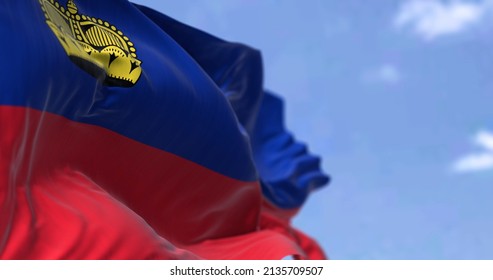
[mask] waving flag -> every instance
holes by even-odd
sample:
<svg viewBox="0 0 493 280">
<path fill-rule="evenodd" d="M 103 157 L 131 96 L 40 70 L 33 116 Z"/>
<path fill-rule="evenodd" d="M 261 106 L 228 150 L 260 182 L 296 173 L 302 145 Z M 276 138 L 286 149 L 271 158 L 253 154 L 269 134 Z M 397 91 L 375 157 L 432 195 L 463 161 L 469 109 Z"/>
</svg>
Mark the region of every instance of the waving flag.
<svg viewBox="0 0 493 280">
<path fill-rule="evenodd" d="M 234 259 L 277 259 L 290 255 L 306 258 L 323 258 L 323 254 L 314 241 L 289 226 L 289 213 L 296 212 L 310 191 L 326 183 L 328 178 L 319 171 L 319 162 L 289 136 L 279 122 L 282 114 L 279 99 L 263 92 L 261 60 L 258 52 L 242 45 L 226 42 L 184 25 L 150 9 L 121 0 L 91 1 L 20 0 L 0 3 L 0 35 L 9 40 L 4 50 L 6 62 L 0 73 L 2 88 L 0 101 L 0 259 L 176 259 L 189 258 Z"/>
</svg>

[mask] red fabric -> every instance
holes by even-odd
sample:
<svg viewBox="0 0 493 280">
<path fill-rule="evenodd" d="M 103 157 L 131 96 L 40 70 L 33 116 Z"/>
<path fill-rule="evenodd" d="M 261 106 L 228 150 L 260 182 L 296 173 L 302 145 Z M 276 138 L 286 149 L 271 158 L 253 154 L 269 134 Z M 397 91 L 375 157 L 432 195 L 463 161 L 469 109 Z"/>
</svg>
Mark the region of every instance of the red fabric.
<svg viewBox="0 0 493 280">
<path fill-rule="evenodd" d="M 302 237 L 297 241 L 292 232 L 286 233 L 279 229 L 277 223 L 259 225 L 261 204 L 260 189 L 257 182 L 241 182 L 221 175 L 181 158 L 142 144 L 102 128 L 72 121 L 60 116 L 22 107 L 0 106 L 0 230 L 0 259 L 193 259 L 197 258 L 222 259 L 279 259 L 288 255 L 306 256 L 296 242 L 307 248 Z"/>
<path fill-rule="evenodd" d="M 291 218 L 297 213 L 298 209 L 286 210 L 275 207 L 268 202 L 264 200 L 261 222 L 261 228 L 273 230 L 289 238 L 292 242 L 296 243 L 299 247 L 301 254 L 294 254 L 294 257 L 298 259 L 323 260 L 329 259 L 328 258 L 323 250 L 317 242 L 307 235 L 291 226 Z"/>
<path fill-rule="evenodd" d="M 117 201 L 88 178 L 79 172 L 67 168 L 58 170 L 42 178 L 36 179 L 27 186 L 16 188 L 11 195 L 15 198 L 9 200 L 2 210 L 3 216 L 10 215 L 10 220 L 8 228 L 2 228 L 5 240 L 4 248 L 0 255 L 0 259 L 199 259 L 194 254 L 177 248 L 161 237 L 140 217 L 121 203 Z"/>
</svg>

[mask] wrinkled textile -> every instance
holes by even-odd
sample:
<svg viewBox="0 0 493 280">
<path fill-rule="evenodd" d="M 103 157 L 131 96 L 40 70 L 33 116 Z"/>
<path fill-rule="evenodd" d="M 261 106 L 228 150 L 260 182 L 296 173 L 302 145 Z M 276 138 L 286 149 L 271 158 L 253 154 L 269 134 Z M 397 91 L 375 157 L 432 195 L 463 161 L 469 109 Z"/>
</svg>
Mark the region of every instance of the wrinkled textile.
<svg viewBox="0 0 493 280">
<path fill-rule="evenodd" d="M 319 170 L 320 159 L 309 154 L 307 148 L 286 132 L 282 123 L 282 100 L 263 89 L 261 56 L 259 52 L 244 45 L 227 42 L 180 23 L 156 11 L 121 0 L 89 1 L 19 0 L 0 2 L 0 36 L 9 42 L 4 45 L 4 65 L 0 73 L 0 259 L 280 259 L 289 254 L 301 259 L 324 259 L 325 255 L 314 240 L 290 226 L 290 219 L 302 205 L 311 191 L 326 184 L 329 178 Z"/>
</svg>

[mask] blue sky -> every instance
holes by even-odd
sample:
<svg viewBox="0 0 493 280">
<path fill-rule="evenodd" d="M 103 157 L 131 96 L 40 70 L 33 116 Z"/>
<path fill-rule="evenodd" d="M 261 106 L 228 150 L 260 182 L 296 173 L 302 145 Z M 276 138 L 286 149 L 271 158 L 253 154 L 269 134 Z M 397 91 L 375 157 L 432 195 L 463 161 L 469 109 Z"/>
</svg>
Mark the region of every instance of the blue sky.
<svg viewBox="0 0 493 280">
<path fill-rule="evenodd" d="M 138 0 L 137 2 L 154 8 L 181 21 L 228 40 L 242 42 L 261 50 L 264 58 L 266 87 L 278 93 L 287 101 L 286 117 L 288 127 L 298 138 L 308 142 L 312 151 L 322 156 L 324 168 L 334 179 L 329 187 L 314 193 L 294 223 L 316 238 L 333 259 L 493 259 L 493 172 L 493 111 L 490 106 L 493 95 L 493 0 L 466 1 L 417 0 L 383 1 L 345 0 L 282 0 L 199 0 L 175 1 Z"/>
</svg>

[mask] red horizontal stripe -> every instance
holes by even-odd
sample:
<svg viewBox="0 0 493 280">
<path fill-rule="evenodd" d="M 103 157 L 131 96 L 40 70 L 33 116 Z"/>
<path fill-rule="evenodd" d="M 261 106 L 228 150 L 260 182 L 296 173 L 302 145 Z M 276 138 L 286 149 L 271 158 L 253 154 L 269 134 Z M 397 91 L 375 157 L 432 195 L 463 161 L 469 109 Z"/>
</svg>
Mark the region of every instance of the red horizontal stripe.
<svg viewBox="0 0 493 280">
<path fill-rule="evenodd" d="M 159 234 L 175 244 L 192 244 L 204 240 L 239 235 L 257 230 L 261 196 L 258 182 L 243 182 L 229 178 L 172 154 L 148 146 L 99 127 L 75 122 L 54 114 L 21 107 L 0 106 L 0 184 L 4 199 L 7 193 L 3 186 L 10 188 L 20 188 L 33 185 L 60 170 L 67 169 L 82 173 L 112 196 L 137 213 Z"/>
<path fill-rule="evenodd" d="M 262 229 L 259 220 L 261 197 L 258 182 L 242 182 L 226 177 L 187 160 L 132 140 L 100 127 L 75 122 L 54 114 L 21 107 L 0 106 L 0 215 L 0 259 L 156 259 L 196 258 L 196 256 L 175 246 L 187 249 L 203 258 L 222 259 L 278 259 L 288 255 L 304 255 L 300 247 L 288 236 L 267 229 L 263 222 Z"/>
</svg>

